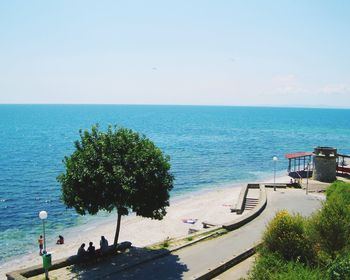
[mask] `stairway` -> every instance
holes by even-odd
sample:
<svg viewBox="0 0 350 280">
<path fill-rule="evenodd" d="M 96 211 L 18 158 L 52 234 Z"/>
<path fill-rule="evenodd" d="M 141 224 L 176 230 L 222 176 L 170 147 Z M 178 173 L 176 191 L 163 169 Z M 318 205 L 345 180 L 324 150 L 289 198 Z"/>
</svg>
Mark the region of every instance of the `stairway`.
<svg viewBox="0 0 350 280">
<path fill-rule="evenodd" d="M 252 198 L 246 197 L 244 207 L 244 211 L 251 210 L 258 204 L 259 200 L 260 199 L 254 198 Z"/>
<path fill-rule="evenodd" d="M 244 211 L 248 211 L 254 209 L 255 207 L 259 202 L 260 193 L 260 189 L 249 189 L 247 194 L 245 198 L 244 205 Z"/>
</svg>

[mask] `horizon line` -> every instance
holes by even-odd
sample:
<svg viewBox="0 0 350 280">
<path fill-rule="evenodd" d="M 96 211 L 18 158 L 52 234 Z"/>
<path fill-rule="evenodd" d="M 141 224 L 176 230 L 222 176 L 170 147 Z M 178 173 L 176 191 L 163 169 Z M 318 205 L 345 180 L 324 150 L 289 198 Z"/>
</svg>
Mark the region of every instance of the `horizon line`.
<svg viewBox="0 0 350 280">
<path fill-rule="evenodd" d="M 174 104 L 164 103 L 160 104 L 154 103 L 155 104 L 149 103 L 0 103 L 0 106 L 5 105 L 24 105 L 43 106 L 47 105 L 72 106 L 93 106 L 97 105 L 106 106 L 167 106 L 200 107 L 244 107 L 267 108 L 282 108 L 317 109 L 350 109 L 350 107 L 332 106 L 318 105 L 314 106 L 308 105 L 288 105 L 284 104 L 276 105 L 271 104 L 259 105 L 235 105 L 229 104 L 231 105 L 217 104 Z"/>
</svg>

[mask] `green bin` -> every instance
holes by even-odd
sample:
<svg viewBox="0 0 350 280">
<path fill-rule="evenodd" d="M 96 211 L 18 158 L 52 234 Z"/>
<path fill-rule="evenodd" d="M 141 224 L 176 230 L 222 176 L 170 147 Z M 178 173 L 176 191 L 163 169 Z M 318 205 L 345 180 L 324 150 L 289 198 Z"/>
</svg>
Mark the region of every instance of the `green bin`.
<svg viewBox="0 0 350 280">
<path fill-rule="evenodd" d="M 51 258 L 51 254 L 47 253 L 42 255 L 43 259 L 43 268 L 45 269 L 49 269 L 51 266 L 52 262 Z"/>
</svg>

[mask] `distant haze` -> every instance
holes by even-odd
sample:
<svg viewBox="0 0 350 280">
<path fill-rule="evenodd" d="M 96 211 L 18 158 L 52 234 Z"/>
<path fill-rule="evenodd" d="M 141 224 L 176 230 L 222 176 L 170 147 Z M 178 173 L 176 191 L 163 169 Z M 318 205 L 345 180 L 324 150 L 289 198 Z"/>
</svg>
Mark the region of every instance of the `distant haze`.
<svg viewBox="0 0 350 280">
<path fill-rule="evenodd" d="M 180 1 L 38 1 L 13 1 L 0 2 L 0 103 L 73 104 L 172 104 L 330 107 L 350 108 L 350 1 L 297 0 L 276 1 Z"/>
</svg>

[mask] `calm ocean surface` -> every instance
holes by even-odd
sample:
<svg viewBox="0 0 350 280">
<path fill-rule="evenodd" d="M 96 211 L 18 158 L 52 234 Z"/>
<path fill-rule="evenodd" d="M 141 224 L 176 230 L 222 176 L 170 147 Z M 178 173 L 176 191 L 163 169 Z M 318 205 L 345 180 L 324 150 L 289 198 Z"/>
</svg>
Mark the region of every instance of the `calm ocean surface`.
<svg viewBox="0 0 350 280">
<path fill-rule="evenodd" d="M 97 122 L 103 130 L 110 124 L 127 127 L 142 133 L 151 139 L 167 154 L 171 157 L 172 171 L 176 179 L 172 197 L 179 197 L 187 193 L 244 181 L 252 181 L 273 176 L 272 156 L 276 155 L 279 159 L 277 168 L 281 172 L 287 168 L 287 161 L 283 158 L 286 153 L 296 151 L 312 151 L 313 147 L 320 145 L 337 147 L 340 152 L 350 154 L 350 110 L 236 107 L 166 106 L 40 105 L 0 105 L 0 249 L 0 264 L 13 256 L 37 250 L 36 240 L 41 231 L 41 225 L 38 215 L 39 211 L 46 210 L 49 214 L 47 225 L 49 240 L 54 240 L 59 231 L 71 226 L 85 223 L 90 217 L 80 217 L 71 210 L 67 210 L 60 201 L 60 187 L 55 179 L 63 170 L 62 158 L 72 153 L 74 147 L 73 142 L 79 138 L 79 129 L 88 129 Z"/>
</svg>

